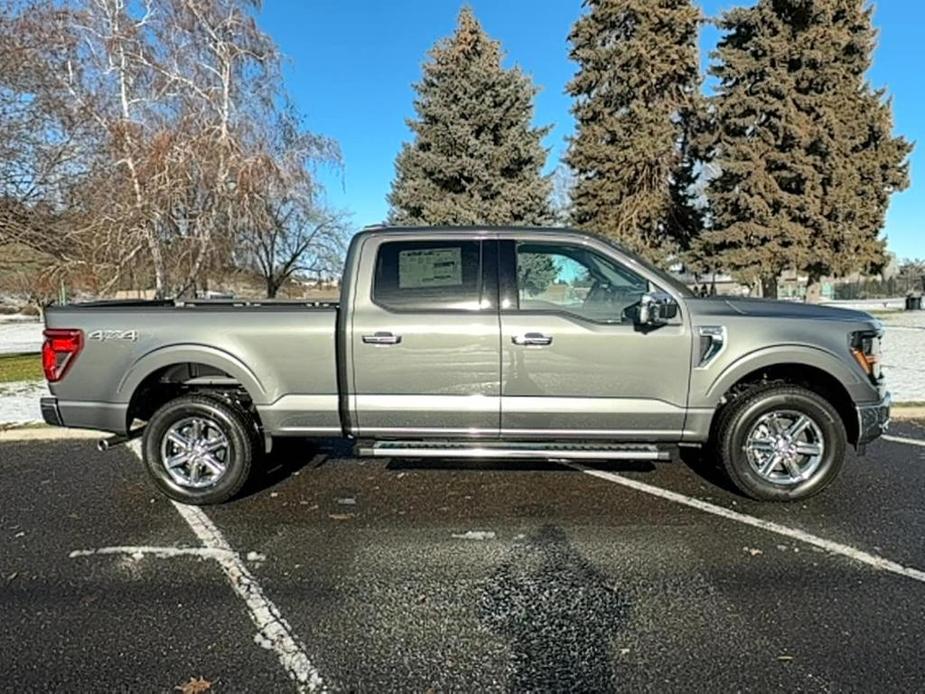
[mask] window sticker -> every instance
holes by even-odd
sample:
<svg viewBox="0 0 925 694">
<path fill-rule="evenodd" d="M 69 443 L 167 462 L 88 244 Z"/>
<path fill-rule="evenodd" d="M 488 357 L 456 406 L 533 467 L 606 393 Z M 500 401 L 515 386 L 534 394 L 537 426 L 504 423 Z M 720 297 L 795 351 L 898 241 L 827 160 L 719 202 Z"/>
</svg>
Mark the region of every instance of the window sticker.
<svg viewBox="0 0 925 694">
<path fill-rule="evenodd" d="M 462 269 L 461 246 L 452 248 L 426 249 L 400 251 L 399 256 L 399 289 L 405 289 L 436 287 L 462 286 Z"/>
</svg>

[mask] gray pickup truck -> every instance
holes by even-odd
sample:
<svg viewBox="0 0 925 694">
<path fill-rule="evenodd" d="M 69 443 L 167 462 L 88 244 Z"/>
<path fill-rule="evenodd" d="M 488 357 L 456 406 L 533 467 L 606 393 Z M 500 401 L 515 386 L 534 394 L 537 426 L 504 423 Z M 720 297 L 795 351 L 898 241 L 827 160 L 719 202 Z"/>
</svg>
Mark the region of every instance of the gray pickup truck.
<svg viewBox="0 0 925 694">
<path fill-rule="evenodd" d="M 799 500 L 824 489 L 840 472 L 849 444 L 861 449 L 887 428 L 890 403 L 879 365 L 882 325 L 865 313 L 809 305 L 726 297 L 698 298 L 674 278 L 606 240 L 571 230 L 519 228 L 381 228 L 359 232 L 349 246 L 340 303 L 169 301 L 91 303 L 47 308 L 43 363 L 53 397 L 42 398 L 43 416 L 49 424 L 113 432 L 102 448 L 141 434 L 145 464 L 157 486 L 171 498 L 194 504 L 223 502 L 239 492 L 257 458 L 279 437 L 350 437 L 364 456 L 428 458 L 466 457 L 563 460 L 665 460 L 677 446 L 707 446 L 743 494 L 762 500 Z"/>
</svg>

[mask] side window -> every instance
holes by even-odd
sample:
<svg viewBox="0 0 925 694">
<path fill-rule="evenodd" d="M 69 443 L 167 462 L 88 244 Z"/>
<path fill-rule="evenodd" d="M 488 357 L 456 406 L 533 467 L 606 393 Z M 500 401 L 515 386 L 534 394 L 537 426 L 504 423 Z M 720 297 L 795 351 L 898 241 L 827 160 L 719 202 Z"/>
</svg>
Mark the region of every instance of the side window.
<svg viewBox="0 0 925 694">
<path fill-rule="evenodd" d="M 478 310 L 480 306 L 482 264 L 481 243 L 477 241 L 397 241 L 381 244 L 378 253 L 373 289 L 373 300 L 383 307 L 401 310 Z"/>
<path fill-rule="evenodd" d="M 567 312 L 586 319 L 598 322 L 624 322 L 632 320 L 627 311 L 636 306 L 644 293 L 649 291 L 649 281 L 618 263 L 585 247 L 554 244 L 518 243 L 516 254 L 519 309 L 534 311 Z"/>
</svg>

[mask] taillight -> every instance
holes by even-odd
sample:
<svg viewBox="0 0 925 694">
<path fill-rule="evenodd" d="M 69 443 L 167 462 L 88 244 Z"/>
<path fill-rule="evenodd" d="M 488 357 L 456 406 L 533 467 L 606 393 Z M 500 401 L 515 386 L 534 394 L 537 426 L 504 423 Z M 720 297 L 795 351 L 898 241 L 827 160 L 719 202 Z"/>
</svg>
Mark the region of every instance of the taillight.
<svg viewBox="0 0 925 694">
<path fill-rule="evenodd" d="M 43 334 L 45 338 L 42 350 L 42 358 L 44 373 L 48 382 L 56 382 L 63 378 L 81 350 L 83 345 L 83 334 L 81 330 L 71 329 L 46 329 Z"/>
</svg>

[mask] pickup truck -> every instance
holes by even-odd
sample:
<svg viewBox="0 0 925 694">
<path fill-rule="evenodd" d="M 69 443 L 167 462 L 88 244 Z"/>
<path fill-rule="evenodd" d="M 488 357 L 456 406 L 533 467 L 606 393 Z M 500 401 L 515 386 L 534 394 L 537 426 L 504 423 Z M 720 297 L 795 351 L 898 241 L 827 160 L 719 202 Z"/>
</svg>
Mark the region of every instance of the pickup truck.
<svg viewBox="0 0 925 694">
<path fill-rule="evenodd" d="M 888 427 L 890 403 L 879 361 L 882 326 L 865 313 L 812 305 L 729 297 L 697 298 L 678 280 L 608 240 L 573 230 L 528 228 L 380 228 L 358 232 L 348 250 L 339 303 L 200 301 L 99 302 L 47 308 L 43 363 L 52 396 L 41 399 L 42 414 L 49 424 L 112 432 L 101 448 L 141 435 L 144 462 L 155 484 L 169 497 L 190 504 L 219 503 L 236 495 L 275 437 L 350 437 L 361 456 L 428 458 L 475 457 L 569 461 L 669 459 L 678 446 L 705 447 L 744 495 L 763 500 L 800 500 L 829 486 L 843 465 L 849 445 L 862 449 Z"/>
</svg>

